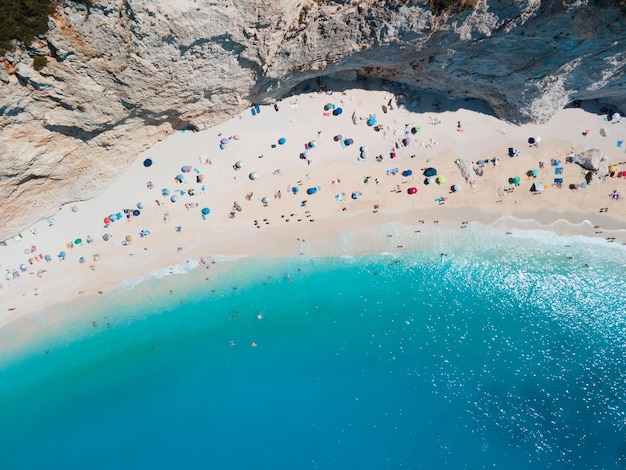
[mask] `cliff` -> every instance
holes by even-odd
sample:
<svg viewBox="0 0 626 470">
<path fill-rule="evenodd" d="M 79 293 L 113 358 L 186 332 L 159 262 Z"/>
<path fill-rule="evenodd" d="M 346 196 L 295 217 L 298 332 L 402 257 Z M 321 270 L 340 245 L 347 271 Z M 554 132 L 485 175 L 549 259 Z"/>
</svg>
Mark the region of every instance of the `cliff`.
<svg viewBox="0 0 626 470">
<path fill-rule="evenodd" d="M 253 103 L 265 103 L 282 97 L 303 80 L 322 76 L 377 77 L 457 96 L 486 100 L 499 117 L 514 122 L 547 121 L 555 111 L 575 100 L 600 99 L 626 110 L 625 8 L 610 0 L 466 0 L 464 7 L 433 15 L 424 1 L 370 0 L 96 0 L 90 8 L 67 1 L 58 3 L 49 21 L 49 32 L 30 46 L 5 55 L 0 70 L 0 239 L 7 238 L 39 219 L 53 215 L 60 204 L 92 197 L 143 150 L 176 129 L 191 125 L 204 128 L 234 115 Z M 47 56 L 47 64 L 37 71 L 33 67 L 33 56 Z"/>
</svg>

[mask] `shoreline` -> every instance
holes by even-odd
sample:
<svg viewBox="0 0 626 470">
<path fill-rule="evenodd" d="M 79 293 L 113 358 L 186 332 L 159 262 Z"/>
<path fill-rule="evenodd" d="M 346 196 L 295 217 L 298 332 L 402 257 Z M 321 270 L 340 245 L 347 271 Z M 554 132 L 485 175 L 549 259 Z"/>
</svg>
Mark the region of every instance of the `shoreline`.
<svg viewBox="0 0 626 470">
<path fill-rule="evenodd" d="M 568 189 L 568 185 L 585 182 L 579 166 L 565 161 L 568 155 L 597 147 L 608 156 L 608 165 L 626 161 L 626 153 L 614 143 L 626 137 L 626 123 L 612 125 L 600 115 L 577 108 L 564 108 L 549 124 L 516 126 L 499 121 L 491 115 L 459 108 L 435 95 L 421 93 L 419 103 L 411 97 L 405 99 L 417 112 L 410 112 L 396 101 L 391 91 L 355 89 L 339 82 L 337 91 L 294 95 L 273 106 L 262 106 L 200 133 L 178 132 L 142 154 L 126 173 L 95 199 L 66 205 L 53 217 L 22 232 L 20 241 L 8 240 L 0 250 L 0 269 L 12 274 L 17 270 L 20 278 L 0 280 L 0 329 L 16 319 L 74 299 L 94 297 L 114 289 L 123 282 L 196 259 L 211 263 L 208 253 L 229 257 L 266 258 L 313 257 L 373 254 L 391 246 L 380 227 L 430 225 L 436 220 L 446 229 L 460 229 L 468 222 L 491 226 L 503 231 L 546 230 L 559 234 L 603 238 L 615 244 L 626 244 L 626 204 L 608 198 L 613 190 L 626 194 L 626 178 L 595 179 L 587 188 Z M 474 189 L 464 180 L 454 162 L 459 157 L 471 162 L 499 158 L 499 164 L 485 163 Z M 141 214 L 103 225 L 103 217 L 139 207 Z M 447 181 L 424 185 L 423 169 L 433 166 Z M 562 168 L 563 188 L 552 185 L 555 168 Z M 529 187 L 540 178 L 546 187 L 541 193 L 531 193 Z M 183 191 L 175 203 L 161 193 L 164 187 L 171 192 Z M 520 150 L 520 157 L 510 158 L 505 154 L 510 146 Z M 538 167 L 544 161 L 538 178 L 526 177 L 527 172 Z M 381 130 L 377 131 L 366 123 L 375 114 Z M 529 146 L 527 138 L 541 135 L 539 147 Z M 340 115 L 324 109 L 328 104 L 345 109 Z M 520 176 L 519 186 L 509 185 L 508 178 Z M 342 145 L 346 137 L 354 139 L 353 145 Z M 464 187 L 459 192 L 450 190 L 457 183 Z M 143 165 L 147 157 L 154 162 L 149 168 Z M 408 246 L 396 247 L 399 252 L 413 249 Z M 418 194 L 408 194 L 406 189 L 415 187 Z M 51 260 L 31 258 L 47 254 Z M 359 235 L 368 242 L 356 245 Z M 553 159 L 562 161 L 558 166 L 549 164 Z M 201 214 L 203 207 L 210 208 L 210 214 Z M 305 194 L 310 188 L 319 188 L 312 194 Z M 184 165 L 193 169 L 181 174 Z M 182 174 L 183 182 L 173 181 Z M 64 250 L 65 260 L 57 257 Z"/>
</svg>

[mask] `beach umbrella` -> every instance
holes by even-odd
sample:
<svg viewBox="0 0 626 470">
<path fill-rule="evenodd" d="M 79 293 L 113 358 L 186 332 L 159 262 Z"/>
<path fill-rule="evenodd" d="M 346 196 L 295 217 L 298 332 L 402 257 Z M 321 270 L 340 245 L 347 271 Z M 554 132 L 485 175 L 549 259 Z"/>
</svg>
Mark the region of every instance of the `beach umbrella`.
<svg viewBox="0 0 626 470">
<path fill-rule="evenodd" d="M 430 168 L 425 169 L 423 175 L 429 177 L 438 175 L 437 174 L 437 170 L 434 168 L 430 167 Z"/>
<path fill-rule="evenodd" d="M 315 140 L 308 142 L 308 147 L 310 148 L 314 148 L 318 145 L 317 144 Z"/>
<path fill-rule="evenodd" d="M 513 184 L 519 184 L 521 180 L 522 179 L 518 176 L 514 177 L 511 180 Z"/>
<path fill-rule="evenodd" d="M 342 108 L 339 107 L 335 109 L 334 108 L 333 115 L 337 116 L 342 114 L 343 111 Z"/>
<path fill-rule="evenodd" d="M 143 163 L 144 167 L 150 167 L 152 165 L 153 161 L 149 158 L 145 159 Z"/>
<path fill-rule="evenodd" d="M 310 156 L 310 152 L 308 150 L 303 152 L 302 151 L 301 157 L 302 159 L 306 159 Z"/>
<path fill-rule="evenodd" d="M 410 170 L 406 170 L 402 172 L 402 175 L 406 177 L 412 175 L 412 170 L 408 169 Z"/>
<path fill-rule="evenodd" d="M 367 125 L 371 127 L 377 124 L 377 120 L 375 116 L 370 116 L 367 121 Z"/>
<path fill-rule="evenodd" d="M 266 205 L 267 204 L 269 203 L 269 198 L 267 197 L 262 197 L 261 202 Z"/>
<path fill-rule="evenodd" d="M 235 165 L 236 168 L 239 169 L 243 168 L 244 165 L 242 161 L 237 161 Z"/>
<path fill-rule="evenodd" d="M 531 145 L 533 145 L 535 142 L 535 138 L 533 137 L 531 137 L 528 139 L 528 143 Z"/>
<path fill-rule="evenodd" d="M 117 220 L 118 220 L 122 218 L 122 214 L 119 212 L 115 214 L 116 221 Z"/>
<path fill-rule="evenodd" d="M 182 183 L 184 180 L 184 175 L 182 174 L 178 174 L 176 178 L 178 181 L 178 182 Z"/>
<path fill-rule="evenodd" d="M 416 194 L 418 191 L 416 187 L 412 187 L 408 189 L 408 194 Z"/>
<path fill-rule="evenodd" d="M 44 260 L 48 262 L 51 261 L 52 257 L 48 254 L 47 254 L 44 256 Z"/>
<path fill-rule="evenodd" d="M 335 141 L 337 142 L 342 140 L 342 135 L 336 135 L 334 138 Z"/>
<path fill-rule="evenodd" d="M 282 137 L 278 139 L 278 144 L 280 145 L 284 145 L 286 142 L 286 138 Z"/>
<path fill-rule="evenodd" d="M 299 192 L 299 188 L 296 186 L 295 185 L 292 189 L 293 194 L 297 194 Z"/>
<path fill-rule="evenodd" d="M 326 111 L 335 109 L 335 105 L 331 103 L 327 103 L 324 107 L 324 111 L 325 109 Z"/>
<path fill-rule="evenodd" d="M 71 209 L 72 212 L 75 213 L 79 211 L 79 207 L 77 205 L 73 205 Z"/>
<path fill-rule="evenodd" d="M 222 138 L 220 141 L 221 144 L 224 145 L 228 143 L 228 139 L 226 138 Z"/>
<path fill-rule="evenodd" d="M 133 213 L 132 211 L 133 216 L 138 216 L 142 213 L 139 210 L 135 209 L 134 211 L 133 209 Z"/>
<path fill-rule="evenodd" d="M 105 217 L 103 220 L 104 224 L 107 225 L 111 223 L 112 222 L 110 217 Z"/>
<path fill-rule="evenodd" d="M 59 258 L 63 259 L 67 256 L 66 255 L 65 251 L 61 251 L 58 256 L 59 256 Z"/>
<path fill-rule="evenodd" d="M 351 198 L 355 200 L 359 198 L 360 197 L 360 193 L 356 191 L 351 193 Z"/>
<path fill-rule="evenodd" d="M 539 170 L 537 169 L 533 169 L 531 170 L 531 174 L 533 177 L 537 177 L 539 174 Z"/>
<path fill-rule="evenodd" d="M 196 178 L 197 183 L 203 183 L 204 179 L 204 175 L 202 174 L 198 174 Z"/>
<path fill-rule="evenodd" d="M 25 264 L 21 264 L 20 267 L 19 267 L 22 272 L 28 271 L 26 270 L 28 269 L 27 266 Z"/>
<path fill-rule="evenodd" d="M 414 134 L 419 133 L 417 132 L 421 132 L 422 129 L 421 126 L 416 126 L 411 129 L 411 133 Z"/>
<path fill-rule="evenodd" d="M 13 241 L 17 243 L 21 241 L 22 239 L 21 235 L 18 234 L 13 237 L 12 238 Z"/>
<path fill-rule="evenodd" d="M 438 176 L 436 180 L 437 184 L 441 184 L 445 183 L 446 180 L 444 176 Z"/>
<path fill-rule="evenodd" d="M 203 211 L 201 211 L 203 215 L 208 215 L 210 213 L 210 209 L 207 207 L 206 207 L 201 210 Z"/>
<path fill-rule="evenodd" d="M 307 189 L 307 194 L 311 195 L 316 193 L 317 192 L 317 188 L 316 187 L 312 187 Z"/>
<path fill-rule="evenodd" d="M 138 202 L 140 203 L 137 203 L 137 207 L 138 209 L 142 209 L 144 208 L 144 204 L 142 202 Z"/>
<path fill-rule="evenodd" d="M 249 174 L 249 179 L 252 180 L 257 180 L 259 177 L 258 173 L 254 172 L 253 172 Z"/>
<path fill-rule="evenodd" d="M 74 243 L 75 245 L 79 245 L 82 244 L 82 239 L 80 238 L 76 238 L 78 239 L 75 239 Z"/>
<path fill-rule="evenodd" d="M 238 134 L 234 134 L 233 137 L 234 140 L 240 140 L 240 135 Z"/>
<path fill-rule="evenodd" d="M 132 242 L 132 236 L 130 235 L 126 235 L 125 238 L 126 241 L 128 242 Z"/>
<path fill-rule="evenodd" d="M 344 140 L 344 145 L 348 146 L 353 144 L 354 142 L 352 138 L 348 138 Z"/>
<path fill-rule="evenodd" d="M 361 146 L 360 149 L 361 152 L 367 152 L 368 150 L 369 149 L 365 146 Z"/>
<path fill-rule="evenodd" d="M 110 238 L 110 234 L 106 233 L 102 236 L 102 237 L 104 241 L 108 241 Z"/>
<path fill-rule="evenodd" d="M 178 198 L 178 196 L 174 195 L 172 195 L 170 199 L 172 203 L 173 202 L 176 202 Z"/>
<path fill-rule="evenodd" d="M 462 186 L 459 184 L 455 184 L 452 188 L 453 192 L 458 192 L 462 190 Z"/>
<path fill-rule="evenodd" d="M 409 137 L 404 137 L 406 138 L 402 139 L 402 142 L 404 146 L 408 146 L 411 140 Z"/>
<path fill-rule="evenodd" d="M 188 172 L 189 170 L 188 171 L 188 166 L 185 165 L 181 167 L 181 171 L 184 173 Z"/>
<path fill-rule="evenodd" d="M 5 276 L 6 281 L 7 280 L 11 280 L 13 277 L 11 273 L 9 272 L 7 272 Z"/>
<path fill-rule="evenodd" d="M 170 194 L 170 190 L 166 188 L 163 188 L 162 191 L 162 195 L 165 196 L 169 196 Z"/>
</svg>

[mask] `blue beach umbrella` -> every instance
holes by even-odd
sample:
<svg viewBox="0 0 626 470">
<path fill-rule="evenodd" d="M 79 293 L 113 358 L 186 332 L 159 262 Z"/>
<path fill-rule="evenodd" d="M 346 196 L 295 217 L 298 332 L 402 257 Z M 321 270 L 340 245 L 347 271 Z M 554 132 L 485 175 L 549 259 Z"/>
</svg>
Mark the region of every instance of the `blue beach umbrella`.
<svg viewBox="0 0 626 470">
<path fill-rule="evenodd" d="M 337 116 L 342 114 L 343 109 L 339 107 L 333 110 L 333 115 Z"/>
<path fill-rule="evenodd" d="M 133 216 L 139 216 L 141 212 L 139 210 L 135 209 L 134 211 L 133 209 L 133 213 L 132 211 Z"/>
<path fill-rule="evenodd" d="M 353 144 L 354 142 L 352 138 L 348 138 L 343 141 L 343 142 L 345 146 L 348 146 Z"/>
<path fill-rule="evenodd" d="M 278 139 L 278 144 L 280 145 L 284 145 L 286 142 L 286 138 L 282 137 Z"/>
<path fill-rule="evenodd" d="M 307 194 L 312 195 L 316 193 L 317 192 L 317 188 L 313 187 L 307 189 Z"/>
<path fill-rule="evenodd" d="M 45 261 L 51 261 L 52 257 L 48 254 L 47 253 L 44 257 Z"/>
<path fill-rule="evenodd" d="M 174 195 L 172 195 L 170 199 L 172 203 L 173 202 L 176 202 L 178 198 L 178 196 Z"/>
<path fill-rule="evenodd" d="M 146 158 L 143 163 L 144 167 L 150 167 L 153 163 L 153 162 L 150 158 Z"/>
<path fill-rule="evenodd" d="M 412 170 L 408 169 L 410 170 L 407 170 L 403 171 L 402 175 L 406 177 L 407 176 L 411 176 L 412 174 Z"/>
<path fill-rule="evenodd" d="M 292 189 L 293 194 L 297 194 L 299 192 L 299 188 L 296 186 L 295 185 Z"/>
<path fill-rule="evenodd" d="M 430 177 L 438 175 L 437 174 L 437 170 L 434 168 L 431 167 L 424 170 L 424 176 Z"/>
<path fill-rule="evenodd" d="M 208 215 L 210 213 L 210 209 L 207 207 L 206 207 L 201 210 L 203 211 L 201 211 L 203 215 Z"/>
<path fill-rule="evenodd" d="M 377 120 L 375 116 L 371 116 L 367 121 L 367 125 L 371 127 L 377 124 Z"/>
<path fill-rule="evenodd" d="M 163 196 L 169 196 L 170 194 L 170 190 L 166 188 L 163 188 L 162 191 L 161 190 Z"/>
<path fill-rule="evenodd" d="M 63 259 L 67 256 L 66 255 L 65 251 L 61 251 L 58 256 L 59 258 Z"/>
</svg>

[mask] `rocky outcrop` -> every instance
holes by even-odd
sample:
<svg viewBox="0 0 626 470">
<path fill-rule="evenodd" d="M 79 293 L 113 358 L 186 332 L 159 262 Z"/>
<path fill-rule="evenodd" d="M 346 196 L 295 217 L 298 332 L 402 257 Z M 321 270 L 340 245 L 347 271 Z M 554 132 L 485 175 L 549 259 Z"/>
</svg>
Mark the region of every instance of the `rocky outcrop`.
<svg viewBox="0 0 626 470">
<path fill-rule="evenodd" d="M 58 3 L 47 36 L 0 59 L 0 240 L 14 234 L 36 220 L 53 214 L 60 204 L 93 196 L 144 149 L 174 130 L 191 124 L 203 128 L 232 116 L 252 103 L 270 102 L 285 95 L 301 81 L 322 76 L 377 77 L 452 95 L 486 100 L 498 116 L 513 122 L 544 121 L 572 100 L 602 99 L 626 110 L 624 8 L 608 0 L 465 0 L 466 9 L 434 16 L 423 1 L 368 0 L 96 0 L 91 8 L 68 1 Z M 48 64 L 38 71 L 34 70 L 32 56 L 47 56 Z"/>
</svg>

